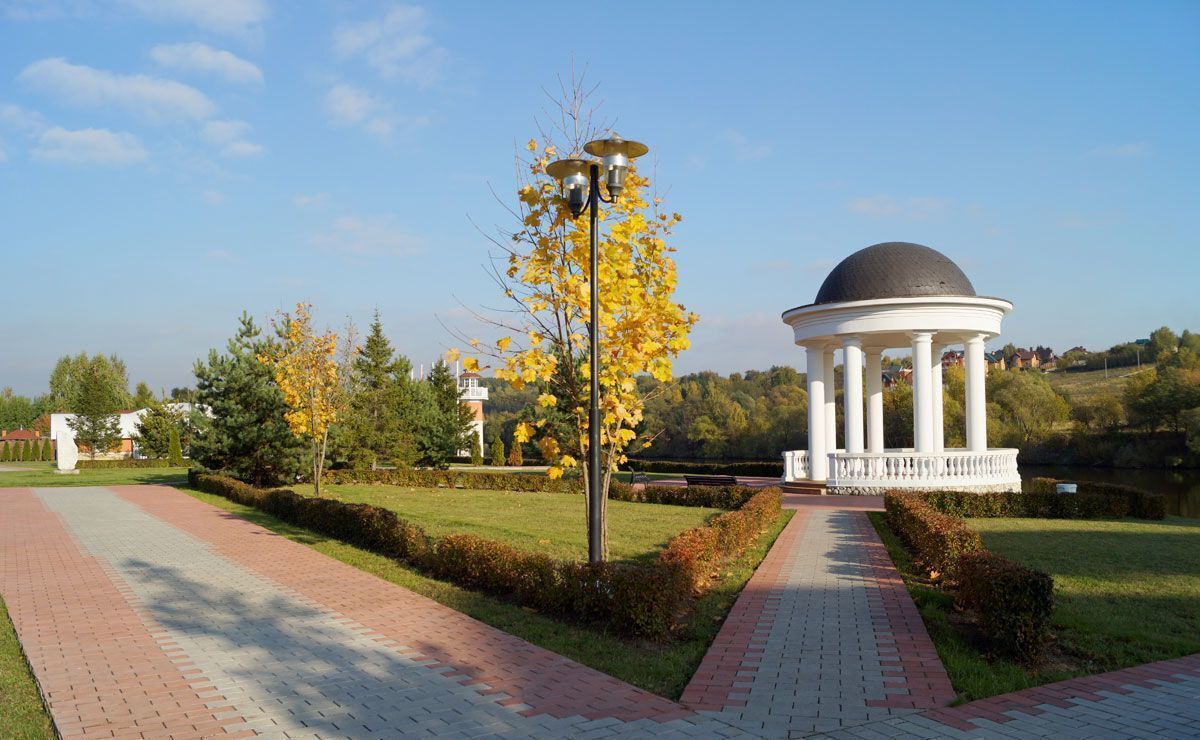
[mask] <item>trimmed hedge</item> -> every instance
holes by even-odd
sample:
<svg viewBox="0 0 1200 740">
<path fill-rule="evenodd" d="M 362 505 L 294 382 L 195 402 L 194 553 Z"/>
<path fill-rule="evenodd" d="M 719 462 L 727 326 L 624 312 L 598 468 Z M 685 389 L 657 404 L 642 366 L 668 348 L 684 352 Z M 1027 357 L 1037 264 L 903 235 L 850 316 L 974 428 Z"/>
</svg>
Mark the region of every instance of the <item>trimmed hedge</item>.
<svg viewBox="0 0 1200 740">
<path fill-rule="evenodd" d="M 970 553 L 984 551 L 982 539 L 978 532 L 971 529 L 959 518 L 939 512 L 918 493 L 902 493 L 888 492 L 885 496 L 885 512 L 889 526 L 911 548 L 924 567 L 931 571 L 944 573 L 952 569 L 961 556 Z"/>
<path fill-rule="evenodd" d="M 646 460 L 630 459 L 627 464 L 628 469 L 635 472 L 726 475 L 735 475 L 769 477 L 782 477 L 784 470 L 783 462 L 753 461 L 730 463 L 710 463 L 680 462 L 669 460 Z"/>
<path fill-rule="evenodd" d="M 938 571 L 947 574 L 958 604 L 973 611 L 979 626 L 995 651 L 1023 659 L 1036 656 L 1044 644 L 1052 608 L 1053 582 L 1048 574 L 1022 566 L 984 548 L 982 538 L 961 519 L 939 511 L 931 502 L 935 501 L 957 503 L 956 499 L 941 493 L 889 492 L 885 494 L 885 516 L 890 527 L 912 550 L 920 564 L 931 572 Z"/>
<path fill-rule="evenodd" d="M 939 512 L 958 517 L 1017 517 L 1073 519 L 1118 518 L 1131 515 L 1128 497 L 1109 494 L 1068 494 L 1023 492 L 1019 493 L 979 493 L 944 491 L 922 493 L 923 500 Z"/>
<path fill-rule="evenodd" d="M 755 540 L 760 533 L 776 520 L 782 511 L 782 491 L 777 488 L 759 490 L 739 508 L 714 517 L 707 526 L 690 529 L 674 537 L 660 554 L 659 563 L 679 570 L 690 587 L 695 591 L 700 591 L 710 581 L 714 571 L 720 564 L 738 555 Z"/>
<path fill-rule="evenodd" d="M 552 479 L 546 476 L 533 474 L 489 473 L 449 470 L 423 469 L 363 470 L 344 469 L 326 472 L 324 482 L 332 484 L 379 484 L 431 488 L 442 487 L 525 492 L 545 492 L 582 493 L 582 484 L 576 479 Z"/>
<path fill-rule="evenodd" d="M 608 494 L 610 499 L 640 503 L 645 503 L 730 509 L 741 507 L 758 493 L 767 489 L 744 486 L 676 486 L 646 485 L 638 487 L 612 480 Z"/>
<path fill-rule="evenodd" d="M 1036 658 L 1048 631 L 1053 604 L 1053 581 L 1048 574 L 1022 566 L 992 552 L 983 551 L 966 554 L 958 560 L 955 573 L 957 582 L 956 603 L 974 612 L 978 623 L 993 647 L 999 652 L 1024 659 Z"/>
<path fill-rule="evenodd" d="M 128 459 L 103 459 L 99 460 L 81 459 L 77 462 L 77 467 L 83 469 L 148 468 L 163 468 L 170 467 L 169 461 L 164 459 Z"/>
<path fill-rule="evenodd" d="M 1055 494 L 1056 485 L 1060 483 L 1074 483 L 1077 487 L 1077 496 L 1094 496 L 1124 499 L 1128 508 L 1128 515 L 1138 518 L 1160 520 L 1166 518 L 1166 497 L 1162 494 L 1150 492 L 1134 487 L 1121 484 L 1089 481 L 1066 481 L 1041 477 L 1033 479 L 1026 484 L 1030 494 L 1047 494 L 1059 497 L 1068 497 L 1072 494 Z"/>
<path fill-rule="evenodd" d="M 522 551 L 505 543 L 465 534 L 431 537 L 419 526 L 382 507 L 301 496 L 289 490 L 260 490 L 234 479 L 193 469 L 188 475 L 191 486 L 261 510 L 280 519 L 409 564 L 433 576 L 470 588 L 491 592 L 542 611 L 596 623 L 610 630 L 660 640 L 669 634 L 718 563 L 745 550 L 780 512 L 782 496 L 778 489 L 761 490 L 740 509 L 717 516 L 709 526 L 689 530 L 672 539 L 654 564 L 604 563 L 597 564 L 557 561 L 543 554 Z"/>
</svg>

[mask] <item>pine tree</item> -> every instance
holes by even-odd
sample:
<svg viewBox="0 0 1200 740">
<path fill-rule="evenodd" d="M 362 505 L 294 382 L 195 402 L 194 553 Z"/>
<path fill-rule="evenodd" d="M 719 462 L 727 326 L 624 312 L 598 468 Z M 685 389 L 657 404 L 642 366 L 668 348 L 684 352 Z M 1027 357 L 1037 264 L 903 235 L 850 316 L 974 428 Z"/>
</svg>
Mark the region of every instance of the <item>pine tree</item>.
<svg viewBox="0 0 1200 740">
<path fill-rule="evenodd" d="M 47 438 L 43 441 L 42 452 L 42 461 L 54 461 L 56 458 L 55 452 L 53 444 L 49 438 Z"/>
<path fill-rule="evenodd" d="M 31 461 L 41 461 L 41 450 L 39 440 L 33 440 L 28 443 L 27 459 Z"/>
<path fill-rule="evenodd" d="M 391 463 L 401 467 L 410 466 L 417 457 L 415 428 L 416 420 L 413 407 L 414 394 L 409 378 L 411 363 L 403 355 L 396 355 L 389 341 L 383 333 L 380 314 L 376 311 L 363 347 L 353 362 L 351 376 L 348 380 L 350 401 L 346 418 L 342 425 L 339 441 L 352 465 L 374 469 L 383 463 Z"/>
<path fill-rule="evenodd" d="M 183 414 L 170 407 L 165 400 L 153 400 L 147 405 L 136 427 L 136 439 L 139 452 L 147 457 L 158 459 L 168 458 L 169 453 L 170 437 L 173 432 L 178 436 L 184 423 Z"/>
<path fill-rule="evenodd" d="M 522 444 L 518 441 L 514 440 L 508 456 L 507 465 L 513 467 L 521 467 L 523 464 Z"/>
<path fill-rule="evenodd" d="M 470 408 L 460 400 L 460 393 L 457 381 L 444 362 L 439 361 L 434 366 L 425 385 L 425 407 L 422 411 L 418 444 L 422 463 L 432 467 L 443 468 L 448 467 L 449 461 L 468 448 L 474 415 Z"/>
<path fill-rule="evenodd" d="M 470 435 L 470 460 L 472 465 L 477 466 L 481 466 L 484 460 L 482 446 L 479 436 L 473 429 Z"/>
<path fill-rule="evenodd" d="M 491 445 L 491 465 L 495 467 L 502 467 L 505 463 L 505 450 L 503 441 L 501 437 L 497 436 L 493 441 Z"/>
<path fill-rule="evenodd" d="M 11 462 L 12 458 L 11 444 L 7 442 L 0 443 L 0 462 Z"/>
<path fill-rule="evenodd" d="M 173 426 L 170 430 L 169 435 L 169 439 L 168 464 L 172 467 L 183 467 L 184 461 L 178 427 Z"/>
<path fill-rule="evenodd" d="M 93 460 L 97 453 L 108 452 L 121 438 L 118 423 L 118 412 L 129 393 L 112 382 L 109 364 L 101 356 L 78 369 L 76 395 L 72 403 L 73 417 L 67 421 L 74 434 L 77 443 L 88 448 Z"/>
<path fill-rule="evenodd" d="M 197 402 L 209 409 L 211 416 L 197 415 L 198 428 L 191 444 L 192 458 L 207 468 L 222 470 L 239 479 L 257 486 L 271 486 L 293 481 L 305 465 L 305 444 L 295 437 L 284 418 L 286 407 L 282 393 L 272 376 L 271 369 L 256 358 L 268 351 L 271 340 L 264 337 L 248 314 L 242 313 L 238 331 L 228 343 L 226 355 L 211 349 L 206 362 L 197 360 L 194 369 L 197 380 Z"/>
<path fill-rule="evenodd" d="M 17 446 L 17 460 L 22 462 L 28 460 L 28 442 L 22 439 Z"/>
</svg>

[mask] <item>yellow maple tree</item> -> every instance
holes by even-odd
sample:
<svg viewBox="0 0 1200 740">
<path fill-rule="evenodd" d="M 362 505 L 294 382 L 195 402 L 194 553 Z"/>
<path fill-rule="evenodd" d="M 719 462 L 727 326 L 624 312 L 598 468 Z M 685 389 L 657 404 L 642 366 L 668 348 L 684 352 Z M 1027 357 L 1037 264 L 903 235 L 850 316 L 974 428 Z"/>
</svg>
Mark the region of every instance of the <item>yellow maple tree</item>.
<svg viewBox="0 0 1200 740">
<path fill-rule="evenodd" d="M 268 354 L 259 355 L 258 360 L 271 367 L 276 382 L 282 391 L 287 407 L 285 418 L 294 435 L 310 442 L 313 462 L 313 479 L 316 495 L 321 496 L 321 482 L 330 425 L 335 422 L 344 400 L 344 390 L 339 380 L 338 335 L 329 329 L 319 334 L 312 326 L 311 305 L 298 302 L 294 316 L 285 312 L 274 322 L 281 336 L 281 341 L 273 346 Z"/>
<path fill-rule="evenodd" d="M 476 351 L 498 361 L 494 374 L 517 388 L 535 384 L 540 394 L 514 432 L 516 443 L 534 442 L 549 464 L 549 476 L 558 477 L 569 469 L 581 469 L 588 499 L 594 494 L 587 487 L 589 370 L 587 362 L 590 288 L 588 215 L 575 220 L 545 166 L 560 156 L 582 156 L 583 144 L 605 129 L 592 126 L 586 91 L 575 84 L 560 107 L 563 113 L 557 141 L 531 139 L 520 156 L 523 174 L 517 193 L 520 228 L 492 241 L 503 250 L 494 271 L 511 309 L 489 320 L 504 333 L 491 347 L 471 339 Z M 601 445 L 602 449 L 602 544 L 607 558 L 606 497 L 614 470 L 637 439 L 645 402 L 637 378 L 648 374 L 663 382 L 672 379 L 672 360 L 689 345 L 688 333 L 699 318 L 673 299 L 678 276 L 668 240 L 681 215 L 663 211 L 647 177 L 632 166 L 619 200 L 602 208 L 599 217 L 599 312 Z"/>
</svg>

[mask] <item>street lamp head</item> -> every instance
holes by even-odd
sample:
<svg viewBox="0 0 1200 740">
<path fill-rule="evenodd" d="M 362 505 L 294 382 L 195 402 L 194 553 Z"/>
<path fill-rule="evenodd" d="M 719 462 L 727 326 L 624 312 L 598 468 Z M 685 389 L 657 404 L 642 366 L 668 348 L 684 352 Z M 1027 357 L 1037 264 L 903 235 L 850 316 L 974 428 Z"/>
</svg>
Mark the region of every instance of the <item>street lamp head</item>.
<svg viewBox="0 0 1200 740">
<path fill-rule="evenodd" d="M 573 217 L 578 218 L 586 206 L 588 200 L 590 179 L 588 173 L 588 166 L 593 163 L 588 160 L 572 158 L 554 161 L 546 167 L 546 172 L 560 182 Z"/>
<path fill-rule="evenodd" d="M 585 152 L 602 158 L 602 165 L 609 194 L 614 199 L 619 197 L 623 189 L 630 160 L 648 153 L 648 147 L 640 142 L 624 140 L 617 136 L 612 138 L 591 141 L 585 145 Z"/>
</svg>

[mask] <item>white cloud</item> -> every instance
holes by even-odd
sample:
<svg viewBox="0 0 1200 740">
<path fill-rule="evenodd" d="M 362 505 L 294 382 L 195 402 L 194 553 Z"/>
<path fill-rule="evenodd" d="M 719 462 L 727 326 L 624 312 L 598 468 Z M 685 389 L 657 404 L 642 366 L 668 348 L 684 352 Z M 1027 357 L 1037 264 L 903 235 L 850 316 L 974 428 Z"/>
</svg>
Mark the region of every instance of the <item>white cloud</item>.
<svg viewBox="0 0 1200 740">
<path fill-rule="evenodd" d="M 770 154 L 771 148 L 766 144 L 755 142 L 740 132 L 733 130 L 727 130 L 722 133 L 721 138 L 730 148 L 735 159 L 744 162 L 749 162 L 762 160 Z"/>
<path fill-rule="evenodd" d="M 949 209 L 951 201 L 944 198 L 925 196 L 919 196 L 899 199 L 888 195 L 879 195 L 853 199 L 846 205 L 851 212 L 876 218 L 898 218 L 907 220 L 922 221 L 944 216 Z"/>
<path fill-rule="evenodd" d="M 1110 144 L 1097 147 L 1089 152 L 1088 156 L 1093 158 L 1122 160 L 1139 159 L 1149 155 L 1152 151 L 1152 147 L 1148 142 L 1141 141 L 1118 144 Z"/>
<path fill-rule="evenodd" d="M 299 195 L 293 198 L 292 203 L 299 208 L 316 208 L 323 207 L 326 203 L 329 196 L 325 193 L 318 193 L 309 195 Z"/>
<path fill-rule="evenodd" d="M 208 203 L 214 205 L 218 205 L 222 203 L 226 200 L 226 196 L 221 191 L 214 189 L 206 189 L 201 194 L 202 198 Z"/>
<path fill-rule="evenodd" d="M 251 125 L 243 121 L 231 120 L 214 120 L 206 123 L 201 131 L 201 138 L 209 144 L 219 149 L 224 156 L 235 157 L 249 157 L 258 156 L 263 153 L 263 146 L 249 141 L 245 137 L 251 129 Z"/>
<path fill-rule="evenodd" d="M 122 0 L 122 4 L 147 17 L 158 21 L 189 23 L 202 28 L 222 33 L 244 34 L 257 28 L 269 16 L 269 8 L 264 0 Z"/>
<path fill-rule="evenodd" d="M 154 46 L 150 52 L 151 58 L 161 66 L 187 71 L 208 73 L 216 75 L 230 82 L 240 83 L 263 84 L 262 72 L 256 65 L 235 55 L 229 51 L 216 49 L 203 43 L 193 42 L 191 43 L 163 44 Z"/>
<path fill-rule="evenodd" d="M 386 136 L 392 133 L 397 124 L 404 124 L 412 126 L 424 124 L 425 119 L 395 116 L 386 102 L 364 90 L 345 83 L 338 83 L 326 94 L 325 107 L 331 122 L 339 126 L 358 126 L 369 133 L 380 136 Z"/>
<path fill-rule="evenodd" d="M 440 80 L 445 53 L 426 32 L 430 23 L 428 13 L 423 7 L 411 5 L 397 5 L 381 19 L 342 24 L 334 31 L 333 44 L 335 52 L 342 57 L 361 57 L 385 79 L 401 78 L 422 87 L 431 85 Z"/>
<path fill-rule="evenodd" d="M 146 75 L 123 75 L 82 65 L 75 65 L 60 57 L 40 60 L 31 64 L 20 73 L 19 79 L 34 88 L 59 97 L 71 104 L 82 106 L 117 106 L 128 110 L 152 122 L 161 122 L 169 120 L 207 118 L 217 109 L 209 98 L 197 89 L 179 82 Z"/>
<path fill-rule="evenodd" d="M 45 161 L 80 164 L 127 164 L 144 160 L 149 156 L 137 137 L 127 132 L 113 132 L 102 129 L 86 129 L 70 131 L 59 127 L 52 127 L 41 134 L 38 145 L 33 149 L 33 157 Z"/>
<path fill-rule="evenodd" d="M 345 216 L 336 219 L 328 229 L 313 235 L 310 240 L 314 246 L 343 254 L 359 256 L 372 256 L 387 255 L 400 256 L 413 254 L 421 250 L 421 240 L 393 226 L 390 218 L 365 218 L 350 216 Z"/>
<path fill-rule="evenodd" d="M 45 130 L 46 124 L 40 113 L 12 104 L 1 104 L 0 109 L 0 124 L 25 134 L 36 135 Z"/>
</svg>

